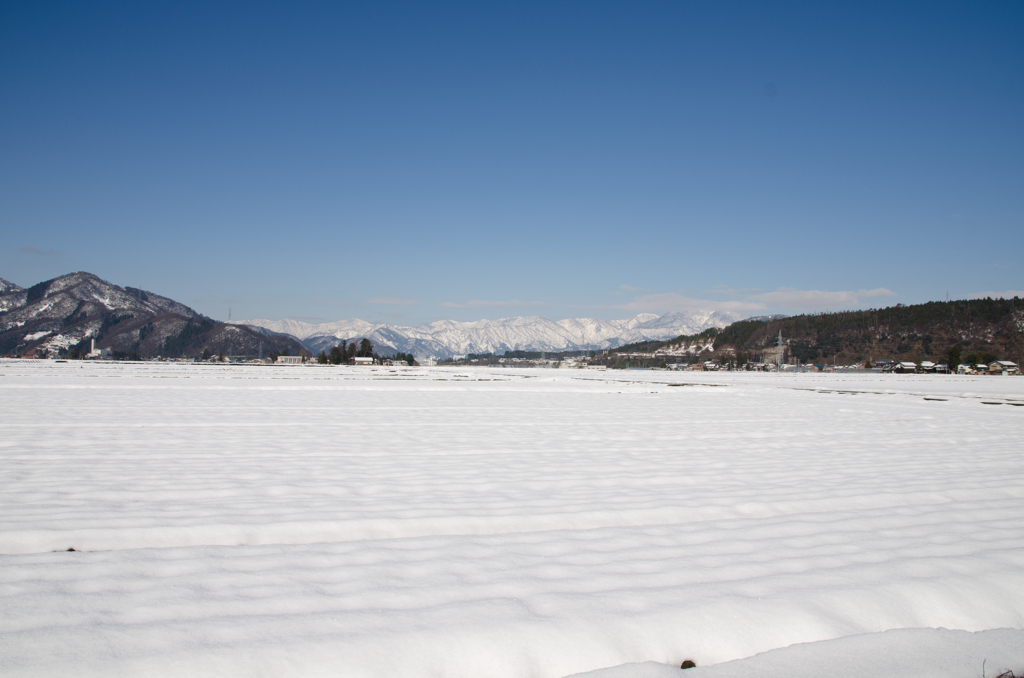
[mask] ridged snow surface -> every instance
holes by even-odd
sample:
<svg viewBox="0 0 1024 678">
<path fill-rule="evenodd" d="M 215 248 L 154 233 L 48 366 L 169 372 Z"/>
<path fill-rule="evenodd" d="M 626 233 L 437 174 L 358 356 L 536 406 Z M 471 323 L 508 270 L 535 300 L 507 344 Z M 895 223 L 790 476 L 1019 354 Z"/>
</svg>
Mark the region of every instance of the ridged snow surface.
<svg viewBox="0 0 1024 678">
<path fill-rule="evenodd" d="M 244 320 L 237 323 L 294 336 L 315 353 L 332 348 L 343 340 L 369 338 L 374 345 L 388 351 L 400 351 L 422 357 L 431 355 L 441 357 L 472 353 L 503 353 L 507 351 L 555 351 L 611 348 L 639 341 L 671 339 L 684 334 L 695 334 L 711 327 L 723 327 L 742 318 L 738 313 L 699 311 L 690 313 L 640 314 L 629 319 L 608 321 L 589 318 L 573 318 L 556 321 L 534 316 L 463 322 L 444 320 L 415 328 L 371 323 L 356 319 L 314 325 L 292 320 Z"/>
<path fill-rule="evenodd" d="M 981 651 L 990 677 L 1024 659 L 1012 631 L 944 643 L 939 627 L 969 631 L 1024 628 L 1024 379 L 1012 377 L 480 370 L 306 366 L 263 367 L 22 361 L 0 365 L 0 676 L 224 676 L 551 677 L 617 666 L 608 676 L 668 675 L 666 666 L 693 658 L 699 675 L 744 676 L 724 663 L 771 650 L 798 654 L 761 663 L 749 675 L 780 676 L 816 653 L 786 646 L 832 640 L 837 652 L 899 649 L 889 629 L 904 629 L 907 648 L 945 647 L 962 669 Z M 922 675 L 953 678 L 953 669 L 881 674 L 850 665 L 804 672 L 809 676 Z"/>
<path fill-rule="evenodd" d="M 691 668 L 684 678 L 866 678 L 994 678 L 1008 671 L 1021 675 L 1020 667 L 1024 666 L 1024 631 L 1017 629 L 998 629 L 971 633 L 961 630 L 919 629 L 895 629 L 883 632 L 853 635 L 837 639 L 799 644 L 712 666 Z M 630 664 L 578 674 L 572 678 L 682 678 L 678 667 L 652 662 Z"/>
</svg>

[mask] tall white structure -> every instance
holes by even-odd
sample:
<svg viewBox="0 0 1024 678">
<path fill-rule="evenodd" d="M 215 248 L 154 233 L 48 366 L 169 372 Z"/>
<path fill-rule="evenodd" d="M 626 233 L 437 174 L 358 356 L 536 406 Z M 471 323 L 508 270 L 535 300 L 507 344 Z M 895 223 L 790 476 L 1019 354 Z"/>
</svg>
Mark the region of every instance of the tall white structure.
<svg viewBox="0 0 1024 678">
<path fill-rule="evenodd" d="M 776 361 L 777 371 L 781 371 L 783 362 L 783 342 L 781 328 L 778 335 L 776 355 Z"/>
</svg>

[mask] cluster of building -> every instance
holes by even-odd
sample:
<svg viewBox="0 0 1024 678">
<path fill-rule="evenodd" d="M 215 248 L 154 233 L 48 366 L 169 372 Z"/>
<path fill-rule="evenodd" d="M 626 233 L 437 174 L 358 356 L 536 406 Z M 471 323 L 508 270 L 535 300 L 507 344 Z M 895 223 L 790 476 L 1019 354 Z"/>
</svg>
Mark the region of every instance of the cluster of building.
<svg viewBox="0 0 1024 678">
<path fill-rule="evenodd" d="M 929 361 L 922 361 L 918 363 L 911 361 L 895 361 L 891 359 L 880 359 L 873 364 L 875 368 L 887 373 L 943 373 L 947 374 L 951 371 L 949 365 L 945 364 L 939 364 Z"/>
<path fill-rule="evenodd" d="M 977 364 L 975 365 L 963 364 L 958 365 L 957 374 L 987 374 L 1010 375 L 1020 375 L 1020 370 L 1017 364 L 1010 361 L 995 361 L 988 364 Z"/>
<path fill-rule="evenodd" d="M 895 361 L 891 359 L 882 359 L 875 362 L 874 367 L 884 372 L 921 374 L 926 373 L 943 373 L 948 374 L 953 372 L 948 364 L 938 364 L 926 360 L 918 362 L 902 361 Z M 1019 366 L 1015 362 L 1002 360 L 984 364 L 959 364 L 956 368 L 956 373 L 971 375 L 980 374 L 1013 375 L 1020 374 Z"/>
</svg>

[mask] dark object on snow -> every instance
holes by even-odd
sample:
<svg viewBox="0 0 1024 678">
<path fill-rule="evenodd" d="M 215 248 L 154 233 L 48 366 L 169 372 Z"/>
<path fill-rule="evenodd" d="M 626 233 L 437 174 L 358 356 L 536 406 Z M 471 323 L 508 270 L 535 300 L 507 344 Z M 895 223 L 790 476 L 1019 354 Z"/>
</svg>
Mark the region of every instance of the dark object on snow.
<svg viewBox="0 0 1024 678">
<path fill-rule="evenodd" d="M 67 549 L 67 552 L 74 552 L 77 550 L 72 547 Z"/>
<path fill-rule="evenodd" d="M 681 669 L 695 668 L 696 666 L 695 662 L 688 659 L 683 661 L 681 665 Z"/>
</svg>

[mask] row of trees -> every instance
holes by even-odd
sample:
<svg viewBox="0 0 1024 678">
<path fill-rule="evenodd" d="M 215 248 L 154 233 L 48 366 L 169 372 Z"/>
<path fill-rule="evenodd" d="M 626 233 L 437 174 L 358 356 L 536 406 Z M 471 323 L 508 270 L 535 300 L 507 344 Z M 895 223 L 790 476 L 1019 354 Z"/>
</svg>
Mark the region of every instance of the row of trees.
<svg viewBox="0 0 1024 678">
<path fill-rule="evenodd" d="M 383 358 L 376 354 L 371 340 L 364 338 L 356 342 L 349 343 L 344 339 L 340 345 L 333 346 L 329 352 L 322 351 L 317 358 L 318 364 L 331 364 L 336 365 L 353 363 L 356 357 L 371 357 L 379 361 Z M 390 359 L 403 361 L 411 366 L 415 364 L 414 355 L 399 352 Z"/>
<path fill-rule="evenodd" d="M 351 364 L 356 357 L 375 357 L 373 346 L 371 341 L 366 338 L 362 338 L 358 343 L 354 341 L 350 344 L 344 339 L 340 345 L 336 345 L 330 349 L 329 353 L 322 351 L 317 358 L 318 364 Z"/>
<path fill-rule="evenodd" d="M 960 364 L 976 365 L 977 364 L 988 364 L 998 359 L 997 355 L 991 352 L 979 351 L 972 352 L 962 356 L 960 345 L 953 345 L 949 350 L 947 354 L 947 362 L 951 369 L 955 371 Z"/>
</svg>

